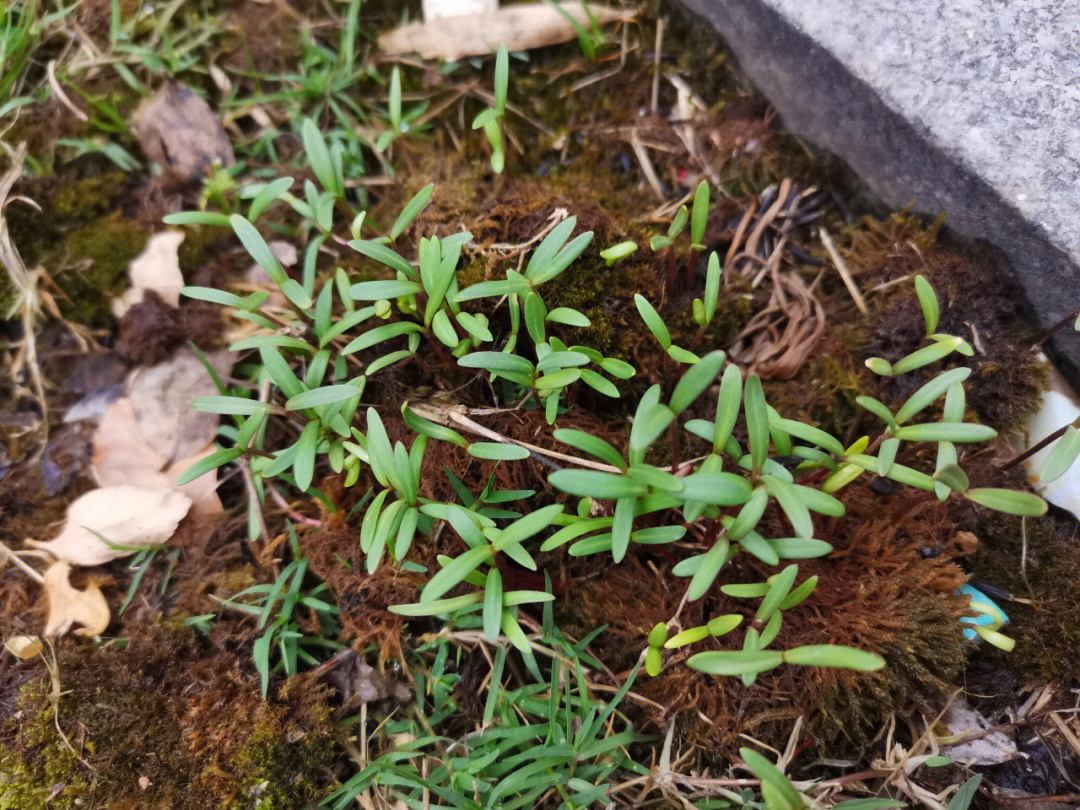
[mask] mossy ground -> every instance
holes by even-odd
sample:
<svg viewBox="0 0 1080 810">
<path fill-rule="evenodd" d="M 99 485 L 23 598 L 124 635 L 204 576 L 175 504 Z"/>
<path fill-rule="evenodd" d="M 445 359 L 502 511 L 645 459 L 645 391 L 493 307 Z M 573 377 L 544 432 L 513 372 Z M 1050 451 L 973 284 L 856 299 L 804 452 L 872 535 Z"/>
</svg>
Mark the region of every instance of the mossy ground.
<svg viewBox="0 0 1080 810">
<path fill-rule="evenodd" d="M 272 678 L 271 699 L 263 703 L 251 660 L 252 622 L 223 617 L 210 639 L 183 627 L 183 618 L 221 610 L 217 602 L 256 582 L 273 581 L 275 548 L 255 552 L 243 542 L 243 487 L 234 479 L 221 490 L 232 516 L 206 548 L 186 551 L 163 595 L 164 565 L 153 565 L 108 649 L 65 639 L 57 649 L 62 695 L 57 720 L 85 764 L 59 740 L 42 667 L 0 656 L 0 810 L 40 807 L 293 809 L 315 803 L 341 776 L 343 734 L 328 691 L 312 680 Z M 1080 642 L 1080 553 L 1072 518 L 1022 521 L 860 484 L 845 495 L 850 515 L 825 529 L 838 554 L 800 567 L 823 578 L 816 601 L 794 611 L 779 643 L 850 643 L 881 653 L 890 666 L 870 676 L 789 669 L 744 687 L 689 671 L 679 655 L 638 690 L 663 710 L 632 708 L 635 719 L 654 731 L 675 719 L 680 740 L 703 746 L 715 762 L 731 754 L 743 732 L 781 747 L 800 715 L 818 752 L 837 758 L 870 745 L 891 713 L 929 710 L 963 684 L 971 646 L 959 632 L 966 605 L 952 594 L 969 574 L 1029 601 L 1008 605 L 1017 651 L 998 660 L 1026 684 L 1078 685 L 1072 652 Z M 629 404 L 651 382 L 670 387 L 674 370 L 640 322 L 632 297 L 640 292 L 656 303 L 679 346 L 695 339 L 689 301 L 701 294 L 704 258 L 689 275 L 685 248 L 655 255 L 644 246 L 667 227 L 626 134 L 633 127 L 666 146 L 650 153 L 665 202 L 691 191 L 694 165 L 663 115 L 678 101 L 671 84 L 661 81 L 657 112 L 651 111 L 651 55 L 635 52 L 612 77 L 575 88 L 574 81 L 596 71 L 570 45 L 537 52 L 527 67 L 514 63 L 510 102 L 543 125 L 509 116 L 515 139 L 504 176 L 491 173 L 485 143 L 474 133 L 456 150 L 451 119 L 393 145 L 394 182 L 370 188 L 370 222 L 386 227 L 416 190 L 433 181 L 436 195 L 405 237 L 468 228 L 482 249 L 463 260 L 462 285 L 496 277 L 518 259 L 512 248 L 533 238 L 562 207 L 597 237 L 579 261 L 543 290 L 547 305 L 578 308 L 592 326 L 564 335 L 641 369 L 620 402 L 582 392 L 561 426 L 577 426 L 624 448 Z M 922 337 L 921 315 L 906 277 L 923 272 L 942 298 L 941 327 L 978 345 L 967 406 L 981 420 L 1005 432 L 1023 423 L 1046 375 L 1030 350 L 1031 335 L 989 258 L 974 246 L 946 243 L 935 224 L 905 213 L 885 215 L 860 201 L 841 168 L 777 129 L 766 103 L 741 87 L 727 57 L 703 27 L 672 13 L 664 63 L 686 80 L 708 109 L 699 125 L 727 196 L 715 202 L 706 240 L 723 255 L 749 200 L 784 178 L 827 187 L 841 201 L 823 214 L 867 299 L 869 314 L 860 314 L 809 228 L 800 233 L 809 255 L 784 267 L 814 289 L 827 315 L 827 328 L 806 363 L 790 378 L 766 380 L 766 395 L 779 411 L 851 440 L 878 427 L 854 400 L 869 393 L 895 407 L 927 378 L 922 373 L 883 383 L 862 365 L 871 354 L 894 360 L 915 348 Z M 47 177 L 21 181 L 17 190 L 42 208 L 9 207 L 11 233 L 27 265 L 48 270 L 63 317 L 101 332 L 105 346 L 123 349 L 108 303 L 126 284 L 126 268 L 158 225 L 146 211 L 194 205 L 197 189 L 164 191 L 146 172 L 122 173 L 98 156 L 68 160 L 54 139 L 88 131 L 52 104 L 36 111 L 6 137 L 29 137 Z M 554 553 L 537 558 L 552 580 L 559 626 L 580 637 L 601 624 L 609 626 L 592 647 L 613 672 L 623 673 L 635 662 L 650 626 L 673 615 L 685 584 L 669 573 L 680 553 L 649 548 L 615 568 Z M 322 530 L 299 533 L 314 575 L 332 587 L 345 627 L 341 640 L 360 648 L 376 643 L 380 665 L 403 658 L 404 622 L 385 607 L 414 599 L 422 580 L 390 566 L 365 576 L 354 525 L 335 521 L 314 501 L 296 507 L 327 522 Z M 202 4 L 225 21 L 214 55 L 237 71 L 283 71 L 304 54 L 298 19 L 322 14 L 320 4 Z M 88 481 L 80 477 L 59 498 L 45 498 L 42 475 L 5 421 L 6 455 L 0 458 L 0 539 L 11 544 L 46 533 Z M 446 467 L 477 492 L 493 473 L 504 489 L 540 489 L 539 500 L 554 501 L 541 464 L 496 465 L 432 443 L 425 461 L 424 495 L 452 498 Z M 251 263 L 232 238 L 210 227 L 191 227 L 179 253 L 189 283 L 226 285 Z M 490 392 L 459 370 L 446 371 L 443 392 L 407 364 L 367 392 L 393 415 L 403 400 L 453 392 L 467 405 L 489 405 Z M 730 346 L 769 296 L 746 278 L 730 278 L 722 289 L 718 317 L 700 339 L 700 351 Z M 11 567 L 0 570 L 0 630 L 5 636 L 40 626 L 44 606 Z M 493 416 L 491 429 L 548 447 L 557 445 L 540 413 Z M 378 273 L 377 266 L 331 244 L 319 261 L 320 273 L 340 265 L 359 276 Z M 124 86 L 101 78 L 82 89 L 129 112 L 137 100 Z M 689 605 L 683 624 L 746 606 L 721 595 Z M 111 3 L 93 2 L 79 10 L 88 35 L 103 43 Z M 115 610 L 132 574 L 117 562 L 101 572 L 101 584 Z M 344 514 L 370 481 L 348 491 L 331 475 L 318 485 Z M 611 267 L 599 257 L 600 248 L 630 238 L 643 249 Z M 451 80 L 407 70 L 407 91 L 430 92 Z M 732 574 L 751 582 L 769 572 L 741 561 Z M 1017 484 L 987 465 L 977 485 Z M 479 657 L 464 657 L 472 687 L 483 681 Z M 283 157 L 299 150 L 297 138 L 283 134 L 276 142 Z M 465 727 L 483 706 L 461 694 Z M 367 79 L 353 91 L 358 100 L 382 90 Z M 363 19 L 386 22 L 385 5 L 372 4 Z M 392 438 L 409 436 L 401 420 L 388 416 Z M 659 5 L 651 2 L 642 18 L 652 32 Z M 426 565 L 450 546 L 417 551 Z M 242 118 L 233 130 L 244 140 L 253 126 Z M 479 111 L 479 101 L 461 106 L 462 121 Z M 123 353 L 128 360 L 148 357 L 136 347 Z M 544 587 L 520 570 L 523 587 Z M 285 518 L 270 510 L 275 533 Z"/>
</svg>

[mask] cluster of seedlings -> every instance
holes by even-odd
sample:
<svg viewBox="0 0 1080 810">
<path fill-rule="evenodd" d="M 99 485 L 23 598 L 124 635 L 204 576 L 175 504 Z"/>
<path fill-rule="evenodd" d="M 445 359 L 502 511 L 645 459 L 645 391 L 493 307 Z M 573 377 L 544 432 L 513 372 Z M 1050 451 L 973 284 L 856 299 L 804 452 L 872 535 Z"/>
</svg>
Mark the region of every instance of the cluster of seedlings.
<svg viewBox="0 0 1080 810">
<path fill-rule="evenodd" d="M 649 83 L 626 79 L 626 104 L 600 85 L 549 111 L 535 72 L 511 88 L 505 48 L 494 59 L 494 91 L 469 124 L 478 134 L 469 158 L 449 157 L 419 140 L 429 121 L 427 102 L 411 102 L 408 70 L 388 70 L 385 107 L 360 110 L 344 91 L 364 74 L 354 46 L 360 3 L 349 3 L 339 53 L 300 42 L 306 70 L 286 96 L 294 142 L 260 138 L 246 147 L 256 172 L 217 166 L 199 189 L 199 208 L 165 218 L 186 232 L 180 263 L 193 283 L 178 311 L 150 298 L 119 322 L 119 348 L 131 362 L 153 362 L 188 339 L 207 349 L 226 323 L 241 363 L 197 408 L 224 416 L 217 452 L 187 472 L 187 481 L 215 468 L 231 471 L 229 501 L 242 505 L 257 562 L 282 557 L 269 578 L 238 556 L 181 563 L 177 582 L 155 570 L 153 551 L 135 558 L 135 584 L 161 612 L 125 618 L 126 649 L 91 651 L 60 643 L 55 657 L 70 695 L 55 703 L 47 680 L 11 680 L 0 701 L 0 808 L 42 805 L 62 783 L 61 798 L 126 806 L 349 807 L 372 791 L 410 806 L 573 807 L 642 798 L 655 788 L 649 743 L 698 749 L 710 764 L 740 760 L 761 785 L 756 792 L 684 786 L 697 805 L 787 809 L 835 802 L 832 786 L 798 785 L 745 743 L 745 734 L 781 750 L 795 723 L 820 754 L 866 746 L 892 711 L 935 712 L 956 687 L 977 635 L 989 657 L 1016 648 L 1046 679 L 1063 675 L 1080 623 L 1069 601 L 1077 556 L 1019 476 L 991 459 L 994 437 L 1024 423 L 1046 374 L 989 265 L 942 250 L 936 230 L 906 215 L 855 223 L 795 158 L 702 182 L 642 220 L 643 196 L 611 154 L 637 141 L 681 144 L 672 126 L 639 129 Z M 48 227 L 15 208 L 9 221 L 24 257 L 51 265 L 93 260 L 90 273 L 61 273 L 58 305 L 69 319 L 98 328 L 112 323 L 102 306 L 147 235 L 134 216 L 124 170 L 23 187 L 47 211 Z M 711 123 L 699 159 L 784 151 L 753 98 L 731 96 L 728 117 Z M 535 177 L 502 175 L 515 158 L 509 96 L 551 125 L 572 123 L 587 141 L 536 151 Z M 1053 608 L 1002 629 L 1003 615 L 959 593 L 972 567 Z M 811 244 L 820 225 L 839 231 L 869 304 L 849 294 Z M 408 170 L 372 202 L 361 181 L 370 157 Z M 1080 452 L 1080 433 L 1066 426 L 1042 477 L 1064 474 Z M 284 232 L 299 250 L 298 268 L 284 267 L 268 241 Z M 273 282 L 261 290 L 231 283 L 253 259 Z M 122 728 L 144 756 L 99 741 L 101 727 Z M 21 613 L 31 599 L 5 575 L 0 594 Z M 254 44 L 248 55 L 263 72 L 284 58 Z M 1050 575 L 1033 584 L 1012 563 L 1022 557 Z M 378 122 L 363 148 L 350 133 L 369 115 Z M 92 36 L 131 36 L 121 15 Z M 77 735 L 73 750 L 56 744 L 56 727 Z M 345 705 L 333 709 L 324 681 L 338 685 Z M 625 117 L 615 122 L 581 113 L 595 107 Z M 154 196 L 148 209 L 159 213 L 177 201 Z M 970 803 L 977 781 L 955 796 Z"/>
</svg>

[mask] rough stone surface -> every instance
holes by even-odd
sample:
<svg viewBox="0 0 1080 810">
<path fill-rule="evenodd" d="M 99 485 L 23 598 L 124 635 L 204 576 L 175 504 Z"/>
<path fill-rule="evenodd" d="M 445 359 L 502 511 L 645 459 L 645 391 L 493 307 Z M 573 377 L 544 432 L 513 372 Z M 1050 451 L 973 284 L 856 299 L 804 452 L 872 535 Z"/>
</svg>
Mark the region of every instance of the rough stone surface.
<svg viewBox="0 0 1080 810">
<path fill-rule="evenodd" d="M 726 0 L 681 0 L 682 4 L 707 19 L 724 38 L 750 80 L 775 104 L 787 127 L 844 159 L 879 198 L 897 208 L 913 201 L 919 211 L 934 215 L 945 211 L 949 227 L 962 235 L 985 239 L 1002 250 L 1006 271 L 1018 282 L 1036 319 L 1046 327 L 1080 306 L 1080 3 L 1051 0 Z M 1075 386 L 1080 380 L 1080 339 L 1068 329 L 1055 340 L 1053 355 Z"/>
</svg>

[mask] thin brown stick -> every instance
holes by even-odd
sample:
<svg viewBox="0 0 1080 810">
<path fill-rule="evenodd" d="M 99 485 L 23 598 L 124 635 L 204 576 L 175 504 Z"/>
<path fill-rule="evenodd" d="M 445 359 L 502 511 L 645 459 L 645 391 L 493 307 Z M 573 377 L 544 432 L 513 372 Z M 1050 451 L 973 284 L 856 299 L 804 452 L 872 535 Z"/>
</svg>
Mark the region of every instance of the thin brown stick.
<svg viewBox="0 0 1080 810">
<path fill-rule="evenodd" d="M 863 315 L 868 315 L 868 309 L 861 292 L 856 284 L 846 263 L 839 253 L 826 229 L 822 227 L 819 232 L 822 242 L 854 302 Z"/>
</svg>

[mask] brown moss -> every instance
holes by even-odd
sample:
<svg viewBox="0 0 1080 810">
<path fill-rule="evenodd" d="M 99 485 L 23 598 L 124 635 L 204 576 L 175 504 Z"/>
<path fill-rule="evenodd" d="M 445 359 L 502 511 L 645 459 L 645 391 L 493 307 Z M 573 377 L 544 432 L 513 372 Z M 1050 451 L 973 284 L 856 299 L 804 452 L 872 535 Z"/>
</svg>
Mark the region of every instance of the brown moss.
<svg viewBox="0 0 1080 810">
<path fill-rule="evenodd" d="M 204 302 L 186 302 L 178 309 L 163 302 L 154 291 L 146 291 L 142 302 L 132 306 L 120 321 L 116 347 L 119 354 L 133 364 L 150 366 L 166 360 L 180 344 L 192 341 L 206 351 L 215 348 L 223 328 L 221 308 Z"/>
<path fill-rule="evenodd" d="M 800 578 L 820 576 L 813 597 L 785 614 L 785 623 L 774 645 L 779 650 L 805 644 L 840 644 L 876 651 L 888 661 L 885 671 L 867 674 L 787 666 L 763 675 L 749 688 L 736 679 L 714 677 L 690 670 L 684 662 L 691 654 L 709 649 L 739 649 L 742 629 L 721 639 L 701 642 L 668 655 L 662 675 L 642 682 L 641 691 L 664 709 L 639 713 L 645 723 L 658 728 L 675 719 L 683 736 L 718 753 L 732 748 L 743 733 L 775 744 L 784 740 L 795 717 L 804 716 L 809 733 L 819 745 L 866 743 L 891 711 L 906 713 L 947 694 L 963 663 L 965 648 L 959 617 L 965 613 L 965 600 L 954 593 L 966 579 L 954 559 L 970 550 L 966 538 L 959 538 L 945 507 L 929 496 L 907 494 L 883 499 L 862 485 L 852 485 L 843 497 L 849 512 L 819 534 L 837 550 L 825 559 L 799 561 Z M 583 626 L 610 625 L 598 643 L 611 661 L 626 666 L 636 658 L 652 625 L 673 615 L 686 583 L 665 573 L 671 561 L 660 558 L 659 577 L 635 561 L 573 585 L 565 610 Z M 756 604 L 722 595 L 717 584 L 702 600 L 687 605 L 679 619 L 685 628 L 725 613 L 747 614 Z M 771 572 L 744 554 L 736 558 L 722 576 L 721 583 L 760 581 Z"/>
</svg>

